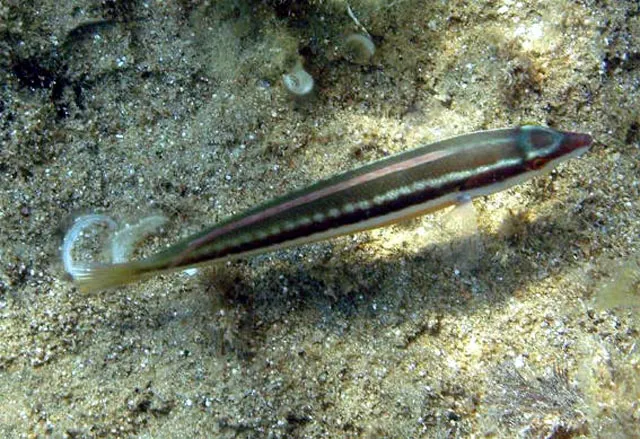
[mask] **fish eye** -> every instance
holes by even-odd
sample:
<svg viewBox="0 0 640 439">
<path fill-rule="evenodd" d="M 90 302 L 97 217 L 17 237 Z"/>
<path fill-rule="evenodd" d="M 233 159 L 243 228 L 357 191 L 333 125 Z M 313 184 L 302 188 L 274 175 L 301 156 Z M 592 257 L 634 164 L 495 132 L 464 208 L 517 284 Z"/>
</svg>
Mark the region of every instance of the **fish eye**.
<svg viewBox="0 0 640 439">
<path fill-rule="evenodd" d="M 547 161 L 543 158 L 539 157 L 534 159 L 529 162 L 529 168 L 532 170 L 538 170 L 542 168 L 543 168 Z"/>
</svg>

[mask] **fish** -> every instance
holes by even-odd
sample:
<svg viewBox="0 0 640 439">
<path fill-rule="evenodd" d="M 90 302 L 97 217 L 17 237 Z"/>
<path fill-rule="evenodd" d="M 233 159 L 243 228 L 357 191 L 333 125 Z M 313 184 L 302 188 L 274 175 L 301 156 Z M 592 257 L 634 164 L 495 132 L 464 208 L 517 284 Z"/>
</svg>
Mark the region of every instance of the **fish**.
<svg viewBox="0 0 640 439">
<path fill-rule="evenodd" d="M 81 292 L 93 292 L 132 283 L 161 273 L 182 270 L 203 264 L 246 257 L 380 227 L 412 218 L 453 205 L 459 202 L 496 193 L 549 171 L 560 163 L 583 154 L 590 148 L 594 138 L 588 134 L 564 131 L 542 126 L 527 125 L 517 127 L 474 132 L 424 145 L 381 159 L 321 181 L 228 218 L 146 258 L 122 263 L 103 264 L 95 263 L 81 265 L 71 273 L 75 285 Z"/>
</svg>

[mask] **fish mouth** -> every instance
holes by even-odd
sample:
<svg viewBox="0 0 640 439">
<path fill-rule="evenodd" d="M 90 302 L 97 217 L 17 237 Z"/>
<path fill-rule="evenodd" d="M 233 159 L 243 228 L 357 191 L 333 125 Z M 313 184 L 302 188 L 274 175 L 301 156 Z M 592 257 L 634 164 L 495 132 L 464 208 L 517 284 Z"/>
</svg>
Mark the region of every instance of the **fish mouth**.
<svg viewBox="0 0 640 439">
<path fill-rule="evenodd" d="M 562 146 L 563 154 L 571 154 L 579 152 L 580 154 L 584 152 L 589 149 L 593 142 L 593 137 L 589 134 L 584 133 L 568 132 L 564 132 L 564 140 Z"/>
<path fill-rule="evenodd" d="M 579 157 L 588 151 L 593 142 L 593 138 L 590 134 L 564 131 L 559 131 L 560 138 L 559 143 L 551 153 L 541 161 L 544 163 L 544 167 L 549 169 L 564 161 Z"/>
</svg>

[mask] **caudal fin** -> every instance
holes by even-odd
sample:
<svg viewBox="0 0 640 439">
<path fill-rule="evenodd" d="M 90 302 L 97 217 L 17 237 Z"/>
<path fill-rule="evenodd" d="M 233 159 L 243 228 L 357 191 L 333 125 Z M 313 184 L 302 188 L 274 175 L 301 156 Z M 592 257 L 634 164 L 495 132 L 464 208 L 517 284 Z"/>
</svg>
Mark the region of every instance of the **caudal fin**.
<svg viewBox="0 0 640 439">
<path fill-rule="evenodd" d="M 94 292 L 127 284 L 143 279 L 149 275 L 149 271 L 144 268 L 138 261 L 128 263 L 118 264 L 90 265 L 88 266 L 75 267 L 71 273 L 75 284 L 82 293 Z"/>
</svg>

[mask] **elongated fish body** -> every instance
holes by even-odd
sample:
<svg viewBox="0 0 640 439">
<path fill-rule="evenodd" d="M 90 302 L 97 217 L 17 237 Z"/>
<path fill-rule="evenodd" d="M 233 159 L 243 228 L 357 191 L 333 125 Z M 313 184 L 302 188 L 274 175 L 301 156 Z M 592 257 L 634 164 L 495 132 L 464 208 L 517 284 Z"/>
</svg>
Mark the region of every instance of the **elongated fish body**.
<svg viewBox="0 0 640 439">
<path fill-rule="evenodd" d="M 430 144 L 379 160 L 312 185 L 227 219 L 146 259 L 122 264 L 90 265 L 71 272 L 77 286 L 84 291 L 93 291 L 125 284 L 165 271 L 178 270 L 207 262 L 219 261 L 256 254 L 378 227 L 427 213 L 453 204 L 462 197 L 473 198 L 498 192 L 549 170 L 561 162 L 584 153 L 592 143 L 591 135 L 559 131 L 547 127 L 524 126 L 467 134 Z"/>
</svg>

